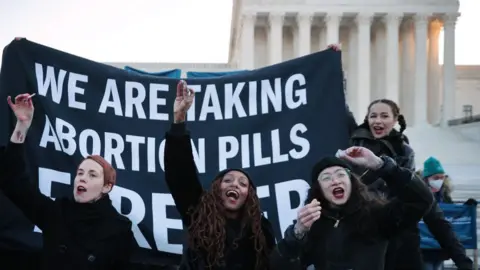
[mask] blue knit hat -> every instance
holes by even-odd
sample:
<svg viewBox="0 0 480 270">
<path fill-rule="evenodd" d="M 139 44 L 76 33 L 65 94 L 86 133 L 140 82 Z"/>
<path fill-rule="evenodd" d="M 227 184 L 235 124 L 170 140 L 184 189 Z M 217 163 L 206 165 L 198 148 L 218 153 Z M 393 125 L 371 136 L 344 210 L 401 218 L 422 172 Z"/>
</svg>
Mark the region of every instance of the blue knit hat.
<svg viewBox="0 0 480 270">
<path fill-rule="evenodd" d="M 439 160 L 433 157 L 429 157 L 424 163 L 423 173 L 423 177 L 426 178 L 433 175 L 438 174 L 444 174 L 445 172 Z"/>
</svg>

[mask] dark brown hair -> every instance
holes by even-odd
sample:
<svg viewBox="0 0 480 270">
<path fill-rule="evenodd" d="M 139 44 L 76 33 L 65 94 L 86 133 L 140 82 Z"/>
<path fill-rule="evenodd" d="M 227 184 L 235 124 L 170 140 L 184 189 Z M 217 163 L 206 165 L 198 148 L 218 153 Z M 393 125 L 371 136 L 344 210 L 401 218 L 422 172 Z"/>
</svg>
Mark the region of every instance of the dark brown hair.
<svg viewBox="0 0 480 270">
<path fill-rule="evenodd" d="M 400 126 L 400 128 L 399 132 L 402 133 L 406 130 L 407 125 L 404 116 L 400 113 L 400 109 L 398 105 L 393 101 L 388 99 L 377 99 L 370 103 L 368 107 L 367 115 L 365 117 L 364 122 L 368 127 L 368 121 L 370 110 L 372 106 L 379 103 L 383 103 L 387 105 L 391 108 L 393 115 L 397 120 Z"/>
<path fill-rule="evenodd" d="M 202 196 L 199 204 L 191 213 L 191 224 L 188 229 L 189 235 L 188 239 L 189 245 L 195 250 L 205 254 L 207 267 L 217 267 L 225 265 L 224 253 L 225 249 L 226 233 L 225 229 L 226 225 L 225 210 L 221 196 L 220 185 L 222 177 L 215 179 L 210 190 L 206 191 Z M 268 256 L 269 252 L 265 236 L 262 230 L 262 218 L 259 201 L 254 187 L 250 185 L 244 207 L 243 206 L 241 217 L 241 234 L 234 240 L 233 249 L 237 248 L 237 241 L 246 236 L 253 240 L 256 256 L 256 270 L 263 269 L 268 265 Z"/>
<path fill-rule="evenodd" d="M 356 209 L 359 211 L 358 220 L 353 224 L 357 225 L 358 232 L 362 233 L 371 232 L 372 228 L 375 228 L 372 223 L 371 213 L 373 208 L 378 208 L 386 204 L 386 200 L 380 197 L 376 194 L 369 191 L 367 186 L 361 182 L 358 176 L 351 173 L 349 169 L 345 168 L 348 173 L 351 183 L 351 194 L 345 206 L 343 207 L 347 212 Z M 310 203 L 313 199 L 317 199 L 321 203 L 322 207 L 328 209 L 330 204 L 327 200 L 318 182 L 319 181 L 313 181 L 311 187 L 308 191 L 307 197 L 304 204 Z"/>
</svg>

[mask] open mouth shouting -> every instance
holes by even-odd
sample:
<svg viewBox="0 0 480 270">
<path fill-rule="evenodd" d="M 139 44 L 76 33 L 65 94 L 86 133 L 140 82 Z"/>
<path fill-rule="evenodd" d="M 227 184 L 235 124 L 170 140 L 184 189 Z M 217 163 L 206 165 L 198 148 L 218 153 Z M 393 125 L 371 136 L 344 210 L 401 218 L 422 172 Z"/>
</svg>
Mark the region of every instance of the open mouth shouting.
<svg viewBox="0 0 480 270">
<path fill-rule="evenodd" d="M 338 188 L 333 189 L 332 194 L 333 192 L 333 197 L 336 199 L 343 199 L 345 194 L 344 189 L 340 187 L 336 187 Z"/>
<path fill-rule="evenodd" d="M 376 136 L 377 135 L 382 135 L 384 131 L 384 128 L 379 126 L 375 126 L 374 125 L 373 130 Z"/>
<path fill-rule="evenodd" d="M 86 192 L 88 190 L 83 186 L 79 185 L 78 187 L 77 185 L 76 193 L 80 195 Z"/>
<path fill-rule="evenodd" d="M 239 199 L 240 195 L 237 191 L 233 190 L 228 190 L 225 194 L 229 201 L 235 203 Z"/>
</svg>

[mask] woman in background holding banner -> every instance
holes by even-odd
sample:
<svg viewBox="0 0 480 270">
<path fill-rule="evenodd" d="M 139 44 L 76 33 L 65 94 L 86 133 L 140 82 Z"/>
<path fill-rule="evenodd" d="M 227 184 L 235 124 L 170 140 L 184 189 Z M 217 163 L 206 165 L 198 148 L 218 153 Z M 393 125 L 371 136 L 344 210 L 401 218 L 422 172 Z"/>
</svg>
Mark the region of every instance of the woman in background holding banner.
<svg viewBox="0 0 480 270">
<path fill-rule="evenodd" d="M 394 101 L 386 99 L 380 99 L 372 101 L 367 109 L 367 113 L 362 124 L 357 127 L 353 114 L 348 111 L 349 117 L 347 121 L 348 129 L 351 133 L 351 146 L 365 146 L 377 155 L 386 155 L 394 159 L 399 166 L 415 171 L 414 150 L 410 147 L 408 138 L 403 133 L 407 127 L 405 118 L 400 112 L 400 108 Z M 407 229 L 399 234 L 397 238 L 391 239 L 386 256 L 386 265 L 385 270 L 419 270 L 423 268 L 423 262 L 421 254 L 418 224 L 413 224 Z M 472 269 L 473 263 L 466 255 L 465 250 L 457 238 L 450 223 L 445 218 L 443 212 L 435 201 L 432 207 L 422 218 L 432 234 L 442 247 L 451 257 L 459 269 L 468 270 Z M 377 193 L 390 200 L 395 200 L 398 196 L 394 191 L 389 189 L 384 180 L 373 172 L 360 168 L 354 168 L 354 172 L 361 176 L 361 181 L 368 186 L 370 191 Z M 340 46 L 336 45 L 328 46 L 335 50 L 340 50 Z M 398 131 L 394 128 L 397 123 L 401 127 Z"/>
<path fill-rule="evenodd" d="M 410 146 L 407 137 L 402 134 L 406 127 L 406 122 L 398 106 L 394 101 L 386 99 L 380 99 L 372 102 L 369 106 L 364 121 L 351 135 L 351 145 L 367 147 L 378 155 L 386 155 L 392 157 L 402 167 L 415 171 L 414 152 Z M 423 262 L 420 247 L 420 241 L 418 225 L 414 223 L 391 242 L 387 254 L 386 270 L 400 270 L 423 269 Z M 425 223 L 435 238 L 439 242 L 443 249 L 447 251 L 459 269 L 469 270 L 473 268 L 473 263 L 466 255 L 465 250 L 457 238 L 450 223 L 445 218 L 442 210 L 435 201 L 432 207 L 423 218 Z M 362 182 L 368 185 L 369 189 L 382 195 L 391 200 L 397 199 L 398 195 L 394 190 L 390 190 L 381 177 L 367 170 L 355 170 L 361 177 Z M 401 126 L 398 132 L 394 127 L 397 123 Z"/>
<path fill-rule="evenodd" d="M 210 190 L 204 190 L 198 177 L 192 151 L 191 138 L 186 128 L 185 121 L 186 114 L 194 99 L 194 91 L 187 88 L 186 82 L 180 81 L 177 86 L 177 93 L 174 105 L 174 119 L 170 131 L 166 133 L 166 138 L 164 158 L 165 170 L 165 179 L 183 222 L 188 231 L 188 242 L 180 268 L 190 270 L 219 269 L 232 270 L 261 270 L 268 269 L 268 256 L 275 243 L 272 227 L 268 220 L 263 217 L 254 183 L 248 174 L 241 169 L 228 169 L 219 173 L 214 179 Z"/>
<path fill-rule="evenodd" d="M 73 198 L 58 198 L 54 201 L 43 194 L 31 184 L 26 164 L 24 143 L 34 115 L 34 107 L 31 99 L 33 95 L 21 94 L 16 97 L 13 104 L 8 96 L 8 102 L 17 119 L 16 126 L 5 152 L 5 158 L 0 171 L 1 178 L 0 186 L 9 199 L 20 209 L 30 221 L 39 227 L 43 233 L 42 269 L 49 270 L 82 269 L 110 270 L 127 269 L 133 237 L 130 220 L 119 214 L 113 206 L 108 195 L 116 181 L 116 173 L 114 168 L 100 156 L 89 156 L 80 163 L 76 172 L 74 182 Z"/>
</svg>

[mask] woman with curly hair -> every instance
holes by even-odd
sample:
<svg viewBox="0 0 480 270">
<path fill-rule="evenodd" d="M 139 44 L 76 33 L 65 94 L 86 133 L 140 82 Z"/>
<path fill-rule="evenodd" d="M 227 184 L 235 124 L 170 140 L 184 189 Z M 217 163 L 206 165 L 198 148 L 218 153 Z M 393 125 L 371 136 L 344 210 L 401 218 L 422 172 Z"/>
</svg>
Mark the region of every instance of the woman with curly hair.
<svg viewBox="0 0 480 270">
<path fill-rule="evenodd" d="M 180 81 L 177 86 L 177 93 L 174 105 L 174 121 L 169 132 L 166 133 L 166 138 L 164 158 L 165 168 L 165 179 L 172 195 L 185 227 L 188 228 L 188 242 L 181 265 L 179 269 L 240 270 L 259 270 L 268 269 L 268 256 L 275 243 L 272 227 L 268 220 L 262 216 L 260 206 L 255 187 L 248 173 L 241 169 L 228 169 L 220 172 L 214 179 L 210 190 L 204 190 L 198 178 L 192 152 L 191 140 L 185 124 L 186 113 L 192 104 L 195 92 L 188 88 L 185 81 Z"/>
</svg>

